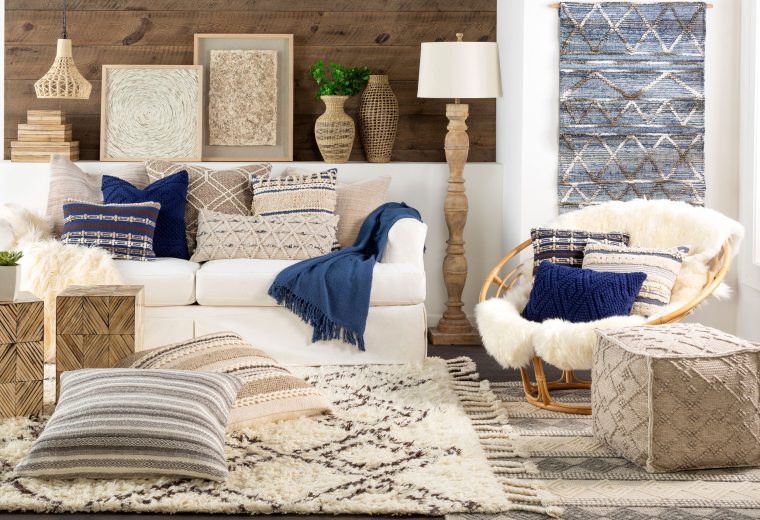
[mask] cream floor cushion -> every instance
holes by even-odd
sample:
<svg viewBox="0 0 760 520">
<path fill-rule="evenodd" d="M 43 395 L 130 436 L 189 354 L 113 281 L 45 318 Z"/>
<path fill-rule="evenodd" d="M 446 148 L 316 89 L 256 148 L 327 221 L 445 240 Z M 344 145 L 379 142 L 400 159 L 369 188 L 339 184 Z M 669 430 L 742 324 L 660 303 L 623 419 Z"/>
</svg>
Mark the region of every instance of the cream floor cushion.
<svg viewBox="0 0 760 520">
<path fill-rule="evenodd" d="M 163 306 L 190 305 L 196 302 L 195 288 L 196 284 L 196 273 L 200 267 L 200 264 L 177 258 L 159 258 L 149 262 L 141 262 L 125 260 L 115 260 L 114 264 L 122 279 L 124 284 L 144 286 L 145 305 L 158 307 Z"/>
<path fill-rule="evenodd" d="M 276 302 L 267 293 L 277 274 L 285 268 L 298 262 L 294 260 L 230 259 L 226 260 L 214 260 L 204 263 L 196 275 L 197 302 L 202 305 L 227 306 L 277 306 Z M 370 300 L 370 305 L 411 305 L 424 302 L 426 287 L 424 271 L 411 264 L 390 264 L 377 263 L 374 269 Z"/>
</svg>

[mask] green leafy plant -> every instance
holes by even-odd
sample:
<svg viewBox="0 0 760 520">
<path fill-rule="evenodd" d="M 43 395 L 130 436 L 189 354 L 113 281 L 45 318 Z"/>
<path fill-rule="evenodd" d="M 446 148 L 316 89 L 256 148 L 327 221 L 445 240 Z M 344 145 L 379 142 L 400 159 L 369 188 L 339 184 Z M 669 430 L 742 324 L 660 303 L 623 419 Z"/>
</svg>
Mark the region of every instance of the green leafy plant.
<svg viewBox="0 0 760 520">
<path fill-rule="evenodd" d="M 351 96 L 361 91 L 367 83 L 369 79 L 370 72 L 367 67 L 354 67 L 348 68 L 332 62 L 328 67 L 321 59 L 309 68 L 310 74 L 317 84 L 318 89 L 315 97 L 318 99 L 325 95 L 342 95 Z"/>
<path fill-rule="evenodd" d="M 18 265 L 18 261 L 23 257 L 23 253 L 19 251 L 0 251 L 0 266 L 14 266 Z"/>
</svg>

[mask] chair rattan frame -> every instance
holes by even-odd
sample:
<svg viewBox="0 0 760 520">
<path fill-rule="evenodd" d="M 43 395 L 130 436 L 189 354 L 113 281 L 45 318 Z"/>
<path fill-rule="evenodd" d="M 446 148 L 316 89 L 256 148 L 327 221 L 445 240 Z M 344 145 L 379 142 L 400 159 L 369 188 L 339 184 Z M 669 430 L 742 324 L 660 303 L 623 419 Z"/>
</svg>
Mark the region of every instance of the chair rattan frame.
<svg viewBox="0 0 760 520">
<path fill-rule="evenodd" d="M 560 379 L 553 381 L 547 381 L 544 371 L 542 358 L 534 355 L 532 362 L 534 380 L 532 380 L 528 368 L 524 367 L 520 368 L 525 397 L 530 404 L 540 408 L 558 412 L 589 415 L 592 407 L 566 404 L 553 399 L 552 392 L 575 389 L 591 389 L 591 381 L 578 379 L 572 370 L 564 370 Z M 730 242 L 726 241 L 715 258 L 711 259 L 704 286 L 699 294 L 679 308 L 667 314 L 648 321 L 646 325 L 658 325 L 676 322 L 690 314 L 700 304 L 714 292 L 724 279 L 729 269 L 731 261 L 731 249 Z M 531 246 L 532 241 L 528 239 L 506 254 L 488 274 L 480 293 L 480 301 L 506 294 L 519 280 L 522 274 L 523 262 L 510 269 L 507 265 L 524 250 Z M 500 276 L 502 271 L 507 271 L 506 275 Z"/>
</svg>

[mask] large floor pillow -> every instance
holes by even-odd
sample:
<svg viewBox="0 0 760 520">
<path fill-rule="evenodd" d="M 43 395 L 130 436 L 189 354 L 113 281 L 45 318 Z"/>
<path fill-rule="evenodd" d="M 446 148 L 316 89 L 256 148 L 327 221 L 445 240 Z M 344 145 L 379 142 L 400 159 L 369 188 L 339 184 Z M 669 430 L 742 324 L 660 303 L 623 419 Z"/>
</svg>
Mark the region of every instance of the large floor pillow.
<svg viewBox="0 0 760 520">
<path fill-rule="evenodd" d="M 265 423 L 327 413 L 331 410 L 330 403 L 311 384 L 295 376 L 264 352 L 255 348 L 235 333 L 226 332 L 212 334 L 146 351 L 139 352 L 120 361 L 116 367 L 128 368 L 194 370 L 198 371 L 224 373 L 233 375 L 244 382 L 231 411 L 227 429 L 229 431 L 250 427 Z"/>
</svg>

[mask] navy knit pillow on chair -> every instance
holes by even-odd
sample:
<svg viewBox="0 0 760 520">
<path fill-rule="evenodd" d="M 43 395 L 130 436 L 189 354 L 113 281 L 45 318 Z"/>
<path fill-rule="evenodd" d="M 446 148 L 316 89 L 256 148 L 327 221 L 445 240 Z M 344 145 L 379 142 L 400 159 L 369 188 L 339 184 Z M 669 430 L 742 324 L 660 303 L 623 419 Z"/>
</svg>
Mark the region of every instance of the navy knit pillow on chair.
<svg viewBox="0 0 760 520">
<path fill-rule="evenodd" d="M 629 315 L 636 298 L 647 276 L 644 272 L 622 273 L 600 272 L 555 264 L 551 262 L 542 262 L 538 267 L 528 302 L 522 314 L 524 318 L 537 322 L 557 318 L 576 323 L 593 321 L 613 316 Z"/>
<path fill-rule="evenodd" d="M 161 206 L 156 226 L 153 244 L 156 256 L 189 259 L 185 231 L 185 207 L 187 198 L 188 182 L 188 174 L 185 170 L 154 182 L 143 189 L 137 188 L 128 182 L 113 176 L 103 175 L 102 182 L 102 189 L 104 200 L 107 204 L 117 203 L 124 204 L 146 202 L 158 202 Z"/>
</svg>

